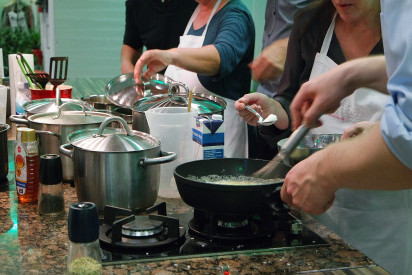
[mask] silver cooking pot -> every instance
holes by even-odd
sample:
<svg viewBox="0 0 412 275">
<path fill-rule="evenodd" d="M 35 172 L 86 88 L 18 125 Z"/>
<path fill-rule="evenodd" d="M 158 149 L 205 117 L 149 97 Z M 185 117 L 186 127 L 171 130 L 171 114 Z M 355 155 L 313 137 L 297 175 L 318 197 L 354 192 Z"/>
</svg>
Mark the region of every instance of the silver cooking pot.
<svg viewBox="0 0 412 275">
<path fill-rule="evenodd" d="M 65 103 L 69 102 L 76 103 L 83 103 L 82 106 L 78 104 L 71 104 L 65 107 L 65 111 L 79 111 L 83 110 L 83 108 L 87 111 L 92 111 L 94 107 L 85 102 L 79 100 L 63 98 L 64 99 L 46 98 L 42 99 L 34 100 L 24 103 L 22 107 L 25 112 L 25 117 L 27 118 L 32 115 L 37 114 L 44 113 L 57 112 L 60 106 Z"/>
<path fill-rule="evenodd" d="M 42 113 L 33 115 L 30 116 L 26 119 L 19 115 L 14 115 L 10 116 L 10 121 L 15 123 L 24 124 L 31 128 L 36 130 L 39 146 L 39 151 L 40 155 L 45 154 L 59 154 L 59 146 L 67 142 L 67 136 L 72 132 L 77 130 L 95 128 L 100 126 L 104 119 L 112 115 L 99 112 L 86 112 L 83 107 L 83 111 L 76 111 L 62 112 L 68 105 L 75 104 L 82 106 L 82 104 L 77 102 L 67 102 L 60 106 L 57 112 Z M 63 181 L 73 181 L 73 163 L 71 159 L 61 154 L 61 157 L 63 169 Z"/>
<path fill-rule="evenodd" d="M 91 129 L 73 132 L 68 137 L 69 144 L 60 145 L 60 152 L 69 157 L 73 158 L 76 192 L 79 201 L 90 201 L 96 204 L 101 212 L 105 205 L 110 205 L 130 209 L 151 207 L 157 199 L 160 177 L 160 164 L 176 160 L 176 153 L 160 151 L 161 141 L 143 132 L 130 130 L 125 120 L 119 117 L 106 118 L 98 129 Z M 120 122 L 125 130 L 117 128 L 106 128 L 107 124 L 112 122 Z"/>
</svg>

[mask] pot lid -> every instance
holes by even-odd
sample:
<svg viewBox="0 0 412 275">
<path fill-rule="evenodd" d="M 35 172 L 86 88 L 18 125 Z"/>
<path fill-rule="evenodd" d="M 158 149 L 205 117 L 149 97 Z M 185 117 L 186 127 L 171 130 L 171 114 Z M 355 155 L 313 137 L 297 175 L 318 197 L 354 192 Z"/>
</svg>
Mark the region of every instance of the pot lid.
<svg viewBox="0 0 412 275">
<path fill-rule="evenodd" d="M 59 107 L 57 112 L 42 113 L 29 116 L 28 119 L 29 121 L 42 124 L 57 125 L 85 125 L 99 123 L 103 122 L 104 119 L 112 115 L 100 112 L 86 112 L 83 104 L 74 102 L 68 102 L 63 104 Z M 66 106 L 72 105 L 75 104 L 80 106 L 84 109 L 81 111 L 61 111 L 66 108 Z"/>
<path fill-rule="evenodd" d="M 150 109 L 164 107 L 187 107 L 189 102 L 187 94 L 175 94 L 171 95 L 167 94 L 160 95 L 155 95 L 143 98 L 137 101 L 133 106 L 133 110 L 142 112 L 146 111 Z M 227 105 L 225 100 L 219 97 L 209 94 L 194 93 L 192 96 L 192 100 L 191 105 L 193 109 L 197 109 L 199 115 L 203 115 L 219 113 L 224 111 Z"/>
<path fill-rule="evenodd" d="M 136 84 L 135 82 L 133 73 L 129 73 L 127 74 L 123 74 L 114 78 L 106 85 L 105 90 L 105 94 L 107 99 L 114 104 L 120 107 L 127 108 L 132 108 L 133 104 L 138 100 L 144 97 L 149 96 L 156 94 L 168 94 L 169 84 L 175 83 L 172 79 L 160 74 L 156 74 L 147 79 L 142 78 L 142 84 Z"/>
<path fill-rule="evenodd" d="M 46 113 L 53 112 L 57 112 L 58 108 L 56 104 L 56 99 L 54 98 L 45 98 L 47 99 L 42 99 L 30 101 L 23 104 L 23 108 L 25 112 L 28 112 L 32 114 Z M 73 102 L 82 103 L 87 111 L 93 110 L 93 108 L 89 103 L 85 102 L 83 103 L 82 101 L 73 99 L 69 99 L 63 98 L 65 99 L 61 99 L 62 104 L 69 102 Z M 78 105 L 74 104 L 71 105 L 66 107 L 65 110 L 68 111 L 81 111 L 82 107 Z"/>
<path fill-rule="evenodd" d="M 106 119 L 100 126 L 99 129 L 90 129 L 75 131 L 68 136 L 68 140 L 73 146 L 87 151 L 100 152 L 133 152 L 142 151 L 159 146 L 161 141 L 147 134 L 139 131 L 130 130 L 125 120 L 119 117 L 111 117 Z M 125 129 L 105 127 L 113 121 L 120 121 Z"/>
</svg>

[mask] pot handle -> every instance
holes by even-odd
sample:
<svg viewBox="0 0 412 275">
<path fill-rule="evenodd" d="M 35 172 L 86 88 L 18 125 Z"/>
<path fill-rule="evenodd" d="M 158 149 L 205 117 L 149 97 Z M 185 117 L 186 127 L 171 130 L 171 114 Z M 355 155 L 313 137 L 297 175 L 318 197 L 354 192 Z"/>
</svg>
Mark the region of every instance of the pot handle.
<svg viewBox="0 0 412 275">
<path fill-rule="evenodd" d="M 283 202 L 281 198 L 280 192 L 281 192 L 282 185 L 276 187 L 276 189 L 270 193 L 266 194 L 265 196 L 265 200 L 266 204 L 270 207 L 270 209 L 278 213 L 285 213 L 290 211 L 290 207 L 284 203 Z"/>
<path fill-rule="evenodd" d="M 104 130 L 108 124 L 114 121 L 117 121 L 121 123 L 127 134 L 127 136 L 131 136 L 132 135 L 129 127 L 127 123 L 123 118 L 117 116 L 113 116 L 105 119 L 101 124 L 98 130 L 98 132 L 96 136 L 102 136 L 102 134 Z"/>
<path fill-rule="evenodd" d="M 59 151 L 66 156 L 72 158 L 73 156 L 73 150 L 70 150 L 65 147 L 71 147 L 71 144 L 64 144 L 59 147 Z"/>
<path fill-rule="evenodd" d="M 152 165 L 170 162 L 176 159 L 177 155 L 177 154 L 173 152 L 169 152 L 161 151 L 160 157 L 154 158 L 144 158 L 140 159 L 139 163 L 140 164 L 138 165 L 143 167 L 148 165 Z"/>
<path fill-rule="evenodd" d="M 82 107 L 82 110 L 85 116 L 88 116 L 88 113 L 87 115 L 84 105 L 80 102 L 76 102 L 70 101 L 62 104 L 60 106 L 56 105 L 57 109 L 58 109 L 57 114 L 56 116 L 52 117 L 52 119 L 57 119 L 61 116 L 62 108 L 67 105 L 77 105 Z"/>
<path fill-rule="evenodd" d="M 36 135 L 37 134 L 52 135 L 58 137 L 59 139 L 61 135 L 54 132 L 48 131 L 35 130 Z"/>
<path fill-rule="evenodd" d="M 24 119 L 24 115 L 10 115 L 10 117 L 9 118 L 11 122 L 16 123 L 24 124 L 28 126 L 29 125 L 29 121 L 26 119 Z"/>
</svg>

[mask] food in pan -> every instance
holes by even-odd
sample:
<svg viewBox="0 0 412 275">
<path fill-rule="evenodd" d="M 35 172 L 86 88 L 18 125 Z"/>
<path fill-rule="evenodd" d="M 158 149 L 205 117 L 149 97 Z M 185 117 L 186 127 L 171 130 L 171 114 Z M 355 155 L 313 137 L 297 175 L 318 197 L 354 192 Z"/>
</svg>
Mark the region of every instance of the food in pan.
<svg viewBox="0 0 412 275">
<path fill-rule="evenodd" d="M 189 175 L 188 178 L 190 180 L 207 183 L 227 185 L 255 185 L 270 184 L 283 182 L 284 178 L 268 179 L 263 179 L 249 176 L 241 175 L 231 175 L 227 176 L 217 175 L 211 175 L 199 177 L 193 175 Z"/>
</svg>

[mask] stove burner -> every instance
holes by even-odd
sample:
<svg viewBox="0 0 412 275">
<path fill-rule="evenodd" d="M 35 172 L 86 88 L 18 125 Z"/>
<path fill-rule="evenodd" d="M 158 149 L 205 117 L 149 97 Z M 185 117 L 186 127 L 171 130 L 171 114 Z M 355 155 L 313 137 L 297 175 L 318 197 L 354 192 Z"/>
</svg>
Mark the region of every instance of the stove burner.
<svg viewBox="0 0 412 275">
<path fill-rule="evenodd" d="M 147 215 L 157 210 L 158 214 L 152 214 L 144 216 L 133 215 L 142 211 L 138 210 L 132 210 L 109 206 L 105 206 L 103 223 L 99 229 L 99 239 L 102 247 L 109 247 L 116 250 L 153 252 L 154 251 L 159 251 L 173 247 L 178 247 L 185 241 L 185 229 L 179 225 L 179 219 L 166 216 L 166 203 L 161 203 L 146 210 Z M 118 217 L 126 215 L 130 215 L 122 218 Z"/>
<path fill-rule="evenodd" d="M 150 220 L 149 217 L 145 216 L 135 216 L 135 220 L 124 225 L 123 224 L 122 230 L 122 234 L 126 236 L 133 237 L 146 237 L 155 235 L 163 231 L 164 227 L 163 226 L 163 222 L 154 220 Z"/>
<path fill-rule="evenodd" d="M 248 225 L 249 223 L 248 219 L 243 219 L 239 221 L 226 221 L 218 220 L 218 226 L 225 228 L 242 228 Z"/>
<path fill-rule="evenodd" d="M 190 232 L 211 240 L 228 241 L 248 241 L 263 238 L 268 238 L 272 237 L 277 228 L 277 221 L 271 212 L 263 213 L 258 216 L 252 216 L 236 215 L 217 213 L 213 213 L 197 209 L 194 209 L 194 214 L 193 218 L 189 223 L 189 228 Z"/>
</svg>

